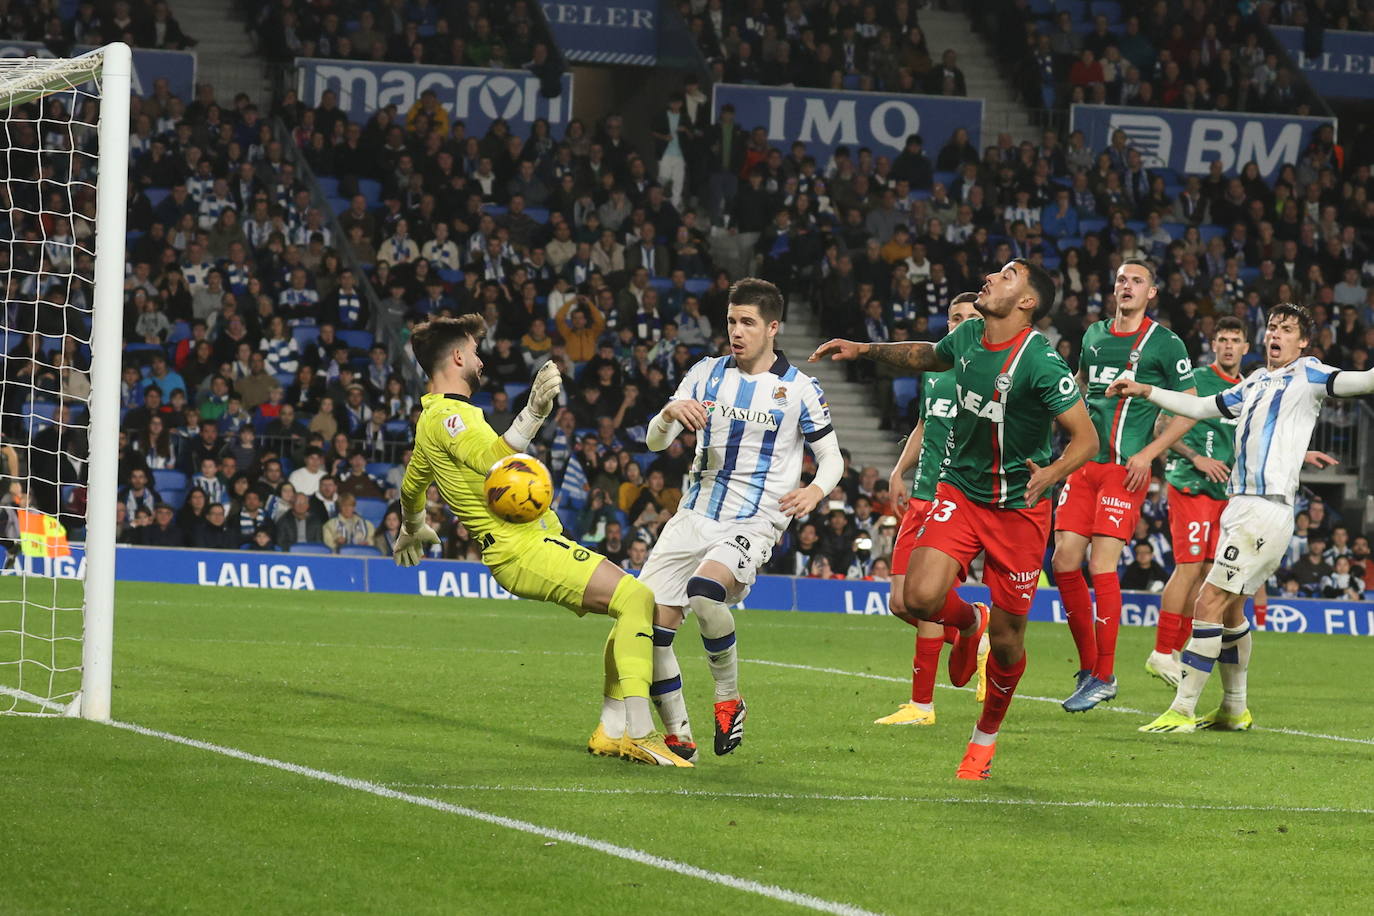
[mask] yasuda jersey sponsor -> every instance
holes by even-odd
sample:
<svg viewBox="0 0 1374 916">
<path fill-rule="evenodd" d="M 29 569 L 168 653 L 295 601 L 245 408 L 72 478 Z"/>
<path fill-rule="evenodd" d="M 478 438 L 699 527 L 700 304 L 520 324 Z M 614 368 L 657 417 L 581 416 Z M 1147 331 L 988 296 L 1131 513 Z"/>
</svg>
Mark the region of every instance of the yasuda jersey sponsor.
<svg viewBox="0 0 1374 916">
<path fill-rule="evenodd" d="M 693 399 L 703 404 L 707 411 L 707 425 L 698 433 L 696 451 L 687 479 L 681 507 L 714 520 L 746 519 L 764 515 L 780 530 L 789 522 L 777 507 L 781 498 L 799 483 L 805 441 L 814 441 L 832 431 L 830 410 L 818 382 L 791 366 L 780 352 L 769 369 L 753 376 L 741 373 L 733 357 L 709 357 L 696 364 L 683 379 L 672 399 Z"/>
</svg>

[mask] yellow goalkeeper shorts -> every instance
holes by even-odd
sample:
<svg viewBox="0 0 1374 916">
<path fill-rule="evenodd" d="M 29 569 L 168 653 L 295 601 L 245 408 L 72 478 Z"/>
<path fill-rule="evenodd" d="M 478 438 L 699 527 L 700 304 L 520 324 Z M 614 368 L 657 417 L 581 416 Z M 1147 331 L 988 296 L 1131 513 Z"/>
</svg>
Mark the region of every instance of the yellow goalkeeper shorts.
<svg viewBox="0 0 1374 916">
<path fill-rule="evenodd" d="M 582 602 L 588 583 L 604 556 L 545 529 L 535 528 L 528 533 L 487 535 L 483 539 L 483 561 L 490 569 L 494 578 L 505 589 L 518 597 L 555 603 L 575 612 L 580 616 L 588 613 Z"/>
</svg>

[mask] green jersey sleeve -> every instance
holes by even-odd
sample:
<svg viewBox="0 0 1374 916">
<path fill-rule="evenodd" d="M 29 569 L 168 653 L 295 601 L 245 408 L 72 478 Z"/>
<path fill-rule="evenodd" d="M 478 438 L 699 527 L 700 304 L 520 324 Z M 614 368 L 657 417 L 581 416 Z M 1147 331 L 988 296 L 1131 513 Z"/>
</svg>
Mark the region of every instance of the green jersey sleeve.
<svg viewBox="0 0 1374 916">
<path fill-rule="evenodd" d="M 1193 366 L 1185 345 L 1180 338 L 1171 334 L 1163 341 L 1156 354 L 1159 364 L 1159 370 L 1165 380 L 1165 387 L 1177 391 L 1195 387 L 1195 380 Z"/>
<path fill-rule="evenodd" d="M 1074 374 L 1060 354 L 1047 346 L 1037 356 L 1035 363 L 1034 385 L 1041 402 L 1053 416 L 1058 416 L 1072 407 L 1082 399 Z"/>
</svg>

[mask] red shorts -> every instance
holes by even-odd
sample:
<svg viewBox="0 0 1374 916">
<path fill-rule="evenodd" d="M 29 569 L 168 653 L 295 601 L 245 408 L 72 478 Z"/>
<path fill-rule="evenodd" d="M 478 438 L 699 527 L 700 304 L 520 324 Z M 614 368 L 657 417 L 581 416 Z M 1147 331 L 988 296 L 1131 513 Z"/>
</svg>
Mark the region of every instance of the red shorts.
<svg viewBox="0 0 1374 916">
<path fill-rule="evenodd" d="M 1054 531 L 1068 531 L 1089 538 L 1100 535 L 1131 541 L 1148 489 L 1148 478 L 1136 492 L 1125 488 L 1126 467 L 1118 464 L 1089 462 L 1070 475 L 1061 493 L 1054 521 Z"/>
<path fill-rule="evenodd" d="M 1033 509 L 996 508 L 972 500 L 955 487 L 942 482 L 938 487 L 925 521 L 917 535 L 915 546 L 934 548 L 959 562 L 961 580 L 967 576 L 969 563 L 981 552 L 985 551 L 984 584 L 989 588 L 992 604 L 1010 613 L 1023 615 L 1028 613 L 1042 572 L 1052 513 L 1050 501 L 1044 499 Z"/>
<path fill-rule="evenodd" d="M 1169 485 L 1167 492 L 1171 538 L 1175 564 L 1209 562 L 1214 560 L 1221 528 L 1220 517 L 1227 503 L 1209 496 L 1184 493 Z"/>
<path fill-rule="evenodd" d="M 914 498 L 910 498 L 894 543 L 891 566 L 891 575 L 905 575 L 910 555 L 915 545 L 917 533 L 925 520 L 931 506 L 931 501 Z"/>
</svg>

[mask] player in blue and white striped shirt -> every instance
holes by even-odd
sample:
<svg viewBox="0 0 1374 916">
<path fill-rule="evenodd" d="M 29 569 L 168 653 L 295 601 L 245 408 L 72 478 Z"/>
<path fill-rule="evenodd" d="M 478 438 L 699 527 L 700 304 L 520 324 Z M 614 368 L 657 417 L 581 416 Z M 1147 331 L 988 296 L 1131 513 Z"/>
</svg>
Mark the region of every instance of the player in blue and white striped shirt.
<svg viewBox="0 0 1374 916">
<path fill-rule="evenodd" d="M 1305 308 L 1284 303 L 1271 310 L 1265 336 L 1266 366 L 1218 395 L 1201 398 L 1120 378 L 1107 389 L 1110 396 L 1142 397 L 1172 413 L 1200 419 L 1223 417 L 1237 420 L 1235 461 L 1228 484 L 1229 503 L 1221 515 L 1221 533 L 1215 560 L 1195 603 L 1193 634 L 1181 657 L 1182 677 L 1171 709 L 1139 730 L 1150 732 L 1191 732 L 1199 728 L 1247 730 L 1254 721 L 1246 703 L 1246 675 L 1251 648 L 1250 629 L 1243 612 L 1245 601 L 1279 568 L 1293 532 L 1295 490 L 1311 435 L 1326 397 L 1349 397 L 1374 393 L 1374 371 L 1341 371 L 1303 354 L 1312 339 L 1312 317 Z M 1195 714 L 1197 700 L 1216 662 L 1220 660 L 1224 694 L 1220 708 L 1198 719 Z"/>
<path fill-rule="evenodd" d="M 669 747 L 690 761 L 696 753 L 682 691 L 680 669 L 671 645 L 687 609 L 695 612 L 715 683 L 715 754 L 727 754 L 741 742 L 746 707 L 738 691 L 735 623 L 728 606 L 743 599 L 791 518 L 808 515 L 841 479 L 843 462 L 824 395 L 816 381 L 798 370 L 773 348 L 784 303 L 776 286 L 764 280 L 743 279 L 731 287 L 727 320 L 732 356 L 703 358 L 684 376 L 669 404 L 650 423 L 647 438 L 649 450 L 663 451 L 684 428 L 697 432 L 697 445 L 684 496 L 675 516 L 665 525 L 639 578 L 654 591 L 656 602 L 653 698 L 662 719 Z M 798 487 L 804 448 L 809 443 L 818 462 L 812 485 Z"/>
</svg>

